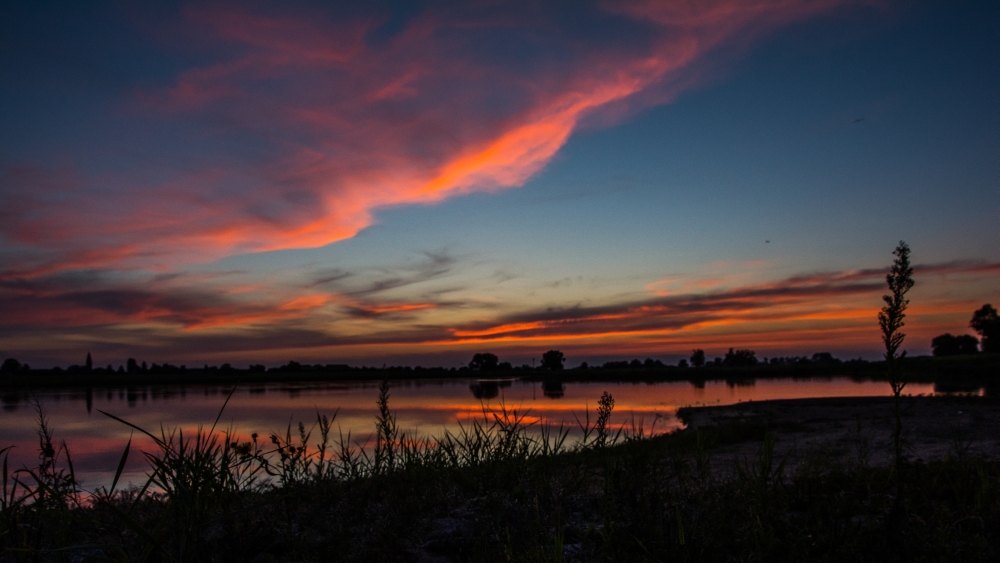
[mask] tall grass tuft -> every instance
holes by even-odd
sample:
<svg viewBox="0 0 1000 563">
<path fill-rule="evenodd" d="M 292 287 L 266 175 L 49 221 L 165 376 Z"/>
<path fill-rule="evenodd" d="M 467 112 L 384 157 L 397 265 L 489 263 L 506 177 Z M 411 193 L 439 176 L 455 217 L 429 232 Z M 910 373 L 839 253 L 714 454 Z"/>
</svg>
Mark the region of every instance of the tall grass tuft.
<svg viewBox="0 0 1000 563">
<path fill-rule="evenodd" d="M 901 411 L 901 394 L 906 385 L 901 363 L 907 352 L 898 352 L 906 336 L 900 329 L 904 326 L 905 311 L 909 303 L 905 296 L 915 283 L 912 277 L 913 271 L 909 259 L 910 250 L 906 242 L 900 241 L 893 253 L 896 257 L 886 280 L 891 294 L 882 296 L 886 304 L 878 315 L 885 352 L 887 372 L 893 395 L 894 419 L 893 446 L 896 471 L 900 471 L 904 460 Z"/>
</svg>

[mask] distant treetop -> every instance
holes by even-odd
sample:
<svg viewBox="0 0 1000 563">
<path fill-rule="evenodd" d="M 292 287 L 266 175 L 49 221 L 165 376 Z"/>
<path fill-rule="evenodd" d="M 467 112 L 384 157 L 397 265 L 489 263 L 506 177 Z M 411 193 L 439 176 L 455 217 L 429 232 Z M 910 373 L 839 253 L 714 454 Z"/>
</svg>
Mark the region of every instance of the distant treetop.
<svg viewBox="0 0 1000 563">
<path fill-rule="evenodd" d="M 979 310 L 975 311 L 968 325 L 981 335 L 981 348 L 984 353 L 995 353 L 1000 352 L 1000 316 L 995 308 L 990 304 L 984 304 Z"/>
</svg>

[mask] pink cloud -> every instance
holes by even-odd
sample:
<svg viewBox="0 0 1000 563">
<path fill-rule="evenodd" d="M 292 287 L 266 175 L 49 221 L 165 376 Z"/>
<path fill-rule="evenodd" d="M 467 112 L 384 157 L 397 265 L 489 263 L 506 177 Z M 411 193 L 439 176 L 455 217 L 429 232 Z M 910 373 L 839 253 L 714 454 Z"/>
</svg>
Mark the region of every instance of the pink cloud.
<svg viewBox="0 0 1000 563">
<path fill-rule="evenodd" d="M 145 108 L 168 120 L 188 120 L 237 148 L 247 142 L 264 147 L 247 156 L 224 148 L 179 171 L 160 163 L 145 172 L 94 177 L 79 172 L 69 188 L 39 187 L 28 194 L 24 179 L 6 175 L 3 193 L 22 193 L 22 212 L 5 221 L 2 232 L 23 253 L 7 265 L 8 274 L 28 275 L 87 266 L 162 268 L 239 253 L 320 246 L 350 237 L 374 222 L 373 212 L 386 206 L 433 203 L 461 194 L 518 187 L 543 168 L 584 121 L 616 119 L 626 112 L 666 100 L 697 83 L 699 74 L 728 44 L 739 45 L 778 27 L 828 11 L 850 0 L 811 2 L 792 0 L 726 1 L 708 3 L 608 2 L 593 19 L 614 18 L 628 30 L 606 41 L 566 27 L 557 13 L 543 6 L 501 17 L 473 6 L 422 13 L 394 36 L 377 42 L 370 37 L 384 17 L 333 17 L 319 13 L 273 16 L 230 4 L 186 10 L 186 28 L 207 37 L 205 63 L 181 72 L 169 89 L 144 92 Z M 523 43 L 539 56 L 525 60 L 502 56 L 503 50 Z"/>
</svg>

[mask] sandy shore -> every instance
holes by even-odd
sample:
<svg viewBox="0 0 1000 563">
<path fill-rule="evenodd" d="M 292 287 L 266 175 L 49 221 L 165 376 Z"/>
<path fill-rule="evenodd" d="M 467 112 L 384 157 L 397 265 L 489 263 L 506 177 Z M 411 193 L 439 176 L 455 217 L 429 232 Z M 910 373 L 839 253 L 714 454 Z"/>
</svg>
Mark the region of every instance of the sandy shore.
<svg viewBox="0 0 1000 563">
<path fill-rule="evenodd" d="M 891 437 L 893 422 L 891 398 L 873 397 L 761 401 L 716 407 L 693 407 L 680 410 L 679 415 L 692 428 L 731 424 L 763 425 L 775 435 L 775 456 L 777 460 L 787 459 L 786 471 L 792 472 L 804 461 L 837 461 L 852 464 L 887 465 L 892 457 Z M 929 461 L 951 457 L 978 456 L 990 459 L 1000 458 L 1000 401 L 975 397 L 903 397 L 904 440 L 908 459 Z M 712 449 L 712 471 L 725 473 L 732 470 L 735 461 L 754 458 L 760 449 L 760 440 L 749 441 L 720 445 Z"/>
</svg>

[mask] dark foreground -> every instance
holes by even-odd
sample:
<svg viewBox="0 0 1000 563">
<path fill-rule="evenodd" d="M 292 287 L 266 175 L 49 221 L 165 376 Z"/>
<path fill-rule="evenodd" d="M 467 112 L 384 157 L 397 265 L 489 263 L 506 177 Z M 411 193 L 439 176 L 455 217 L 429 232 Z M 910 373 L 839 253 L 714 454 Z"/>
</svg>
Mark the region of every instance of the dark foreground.
<svg viewBox="0 0 1000 563">
<path fill-rule="evenodd" d="M 879 399 L 768 402 L 683 411 L 692 427 L 670 435 L 648 438 L 635 426 L 615 435 L 605 425 L 611 403 L 606 399 L 582 446 L 567 448 L 556 431 L 540 436 L 513 412 L 499 412 L 457 436 L 448 436 L 433 445 L 400 436 L 384 399 L 377 425 L 379 444 L 367 455 L 345 447 L 351 441 L 328 435 L 330 421 L 319 421 L 304 444 L 297 432 L 271 438 L 164 436 L 161 450 L 149 458 L 154 469 L 150 490 L 101 491 L 86 499 L 77 493 L 59 447 L 43 452 L 41 468 L 13 476 L 5 470 L 4 502 L 0 516 L 1 561 L 770 561 L 996 561 L 1000 535 L 1000 469 L 996 446 L 999 403 L 982 398 L 911 398 L 905 419 L 912 444 L 922 444 L 898 476 L 884 464 L 889 446 L 880 434 L 880 420 L 889 416 L 889 402 Z"/>
</svg>

